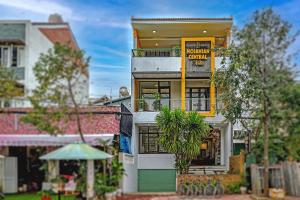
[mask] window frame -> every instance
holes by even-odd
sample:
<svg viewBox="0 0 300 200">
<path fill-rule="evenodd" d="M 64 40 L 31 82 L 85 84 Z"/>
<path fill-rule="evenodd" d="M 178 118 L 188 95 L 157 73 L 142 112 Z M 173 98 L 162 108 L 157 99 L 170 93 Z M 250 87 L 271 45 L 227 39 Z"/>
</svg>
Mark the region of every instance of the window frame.
<svg viewBox="0 0 300 200">
<path fill-rule="evenodd" d="M 160 151 L 161 146 L 157 141 L 156 144 L 156 151 L 149 151 L 149 135 L 155 135 L 158 137 L 156 138 L 158 141 L 159 135 L 162 133 L 158 130 L 160 129 L 156 126 L 139 126 L 138 129 L 138 140 L 139 147 L 138 145 L 139 154 L 169 154 L 168 152 L 164 151 Z M 147 136 L 147 140 L 146 145 L 147 143 L 147 148 L 144 148 L 143 152 L 142 153 L 141 146 L 141 145 L 146 146 L 144 145 L 146 144 L 142 143 L 141 138 L 142 135 L 146 135 Z M 157 128 L 158 131 L 156 133 L 152 132 L 149 131 L 150 128 Z M 141 128 L 147 128 L 147 132 L 143 133 L 140 132 Z"/>
<path fill-rule="evenodd" d="M 168 107 L 171 108 L 171 81 L 155 81 L 155 80 L 153 81 L 139 81 L 139 98 L 137 99 L 143 99 L 141 98 L 148 99 L 155 99 L 153 98 L 145 97 L 144 96 L 144 94 L 151 94 L 153 93 L 143 93 L 142 88 L 142 83 L 148 82 L 152 82 L 157 84 L 157 88 L 155 88 L 156 90 L 160 95 L 160 100 L 159 109 L 160 111 L 162 107 L 161 102 L 162 99 L 166 99 L 170 102 L 168 102 Z M 168 96 L 170 97 L 168 98 L 162 97 L 161 94 L 162 94 L 161 91 L 163 89 L 168 89 L 169 91 Z M 161 83 L 163 82 L 167 82 L 169 86 L 161 86 Z M 167 93 L 162 93 L 165 94 Z"/>
<path fill-rule="evenodd" d="M 189 103 L 188 107 L 186 104 L 185 109 L 187 111 L 193 111 L 202 112 L 206 112 L 211 110 L 210 99 L 210 87 L 188 87 L 184 90 L 186 91 L 185 97 L 185 101 Z M 202 106 L 198 106 L 200 109 L 194 110 L 193 109 L 193 104 L 192 106 L 193 99 L 199 100 L 198 101 L 199 105 L 201 104 L 201 94 L 204 94 L 205 96 L 205 110 L 201 110 L 201 107 Z M 197 89 L 198 91 L 199 92 L 195 93 L 192 91 L 194 90 Z M 197 94 L 199 96 L 197 97 L 193 97 L 193 94 Z M 205 93 L 202 93 L 201 90 L 202 90 L 204 89 L 206 90 Z M 188 94 L 190 95 L 187 95 Z"/>
</svg>

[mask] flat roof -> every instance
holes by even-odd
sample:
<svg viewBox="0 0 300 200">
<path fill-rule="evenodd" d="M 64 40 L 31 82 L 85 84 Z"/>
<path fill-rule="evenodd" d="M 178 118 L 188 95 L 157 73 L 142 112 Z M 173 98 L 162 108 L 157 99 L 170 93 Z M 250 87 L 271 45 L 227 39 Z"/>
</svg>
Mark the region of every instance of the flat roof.
<svg viewBox="0 0 300 200">
<path fill-rule="evenodd" d="M 161 23 L 231 23 L 233 22 L 233 18 L 232 17 L 220 18 L 138 18 L 132 17 L 131 20 L 132 24 L 139 23 Z"/>
</svg>

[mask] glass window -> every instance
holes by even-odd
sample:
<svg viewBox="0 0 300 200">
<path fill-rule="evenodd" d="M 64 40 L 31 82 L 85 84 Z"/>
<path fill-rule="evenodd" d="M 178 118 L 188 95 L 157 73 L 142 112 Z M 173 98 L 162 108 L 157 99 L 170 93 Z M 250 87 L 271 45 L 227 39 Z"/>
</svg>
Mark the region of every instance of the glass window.
<svg viewBox="0 0 300 200">
<path fill-rule="evenodd" d="M 13 46 L 15 47 L 12 48 L 11 66 L 13 67 L 17 67 L 18 63 L 18 47 Z"/>
<path fill-rule="evenodd" d="M 159 127 L 153 126 L 141 126 L 143 127 L 139 127 L 139 153 L 142 154 L 147 154 L 154 153 L 152 154 L 162 153 L 166 153 L 161 146 L 158 141 L 160 132 L 158 128 Z"/>
<path fill-rule="evenodd" d="M 3 51 L 2 54 L 2 65 L 7 67 L 8 65 L 8 58 L 9 52 L 8 51 L 8 47 L 5 47 L 1 50 Z"/>
<path fill-rule="evenodd" d="M 209 88 L 207 87 L 205 88 L 186 88 L 186 110 L 189 111 L 209 111 L 210 109 L 210 99 Z"/>
<path fill-rule="evenodd" d="M 19 47 L 18 50 L 18 56 L 17 63 L 18 61 L 17 66 L 21 67 L 24 67 L 24 59 L 25 57 L 24 52 L 24 48 L 23 47 Z"/>
<path fill-rule="evenodd" d="M 142 81 L 139 86 L 140 90 L 139 99 L 139 106 L 142 106 L 143 111 L 158 111 L 164 106 L 170 107 L 170 97 L 171 99 L 170 90 L 170 82 L 168 81 Z"/>
</svg>

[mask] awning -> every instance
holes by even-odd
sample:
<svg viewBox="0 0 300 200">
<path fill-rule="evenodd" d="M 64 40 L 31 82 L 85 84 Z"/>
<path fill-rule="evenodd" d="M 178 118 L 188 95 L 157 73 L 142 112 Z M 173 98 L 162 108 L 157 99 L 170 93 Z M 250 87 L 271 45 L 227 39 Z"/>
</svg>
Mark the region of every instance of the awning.
<svg viewBox="0 0 300 200">
<path fill-rule="evenodd" d="M 40 157 L 40 159 L 45 160 L 102 160 L 110 158 L 114 157 L 113 156 L 105 152 L 90 146 L 90 145 L 81 142 L 69 144 L 53 151 L 47 154 Z"/>
<path fill-rule="evenodd" d="M 79 135 L 65 135 L 53 136 L 44 134 L 41 134 L 37 135 L 0 135 L 0 146 L 62 146 L 71 143 L 78 142 L 82 141 Z M 113 139 L 114 134 L 85 134 L 84 137 L 87 143 L 91 145 L 95 146 L 99 144 L 99 139 L 108 141 L 107 140 L 111 142 Z"/>
</svg>

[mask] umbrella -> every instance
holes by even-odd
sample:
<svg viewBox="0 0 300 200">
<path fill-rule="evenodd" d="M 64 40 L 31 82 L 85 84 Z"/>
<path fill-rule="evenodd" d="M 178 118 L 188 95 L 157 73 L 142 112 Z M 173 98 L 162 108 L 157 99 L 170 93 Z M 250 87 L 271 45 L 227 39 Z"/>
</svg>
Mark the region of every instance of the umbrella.
<svg viewBox="0 0 300 200">
<path fill-rule="evenodd" d="M 45 160 L 53 160 L 57 161 L 62 160 L 87 160 L 87 195 L 88 199 L 92 199 L 94 195 L 94 160 L 102 160 L 110 158 L 114 157 L 113 156 L 102 151 L 98 149 L 94 148 L 87 144 L 82 142 L 75 142 L 77 143 L 72 143 L 58 149 L 40 157 L 40 159 Z"/>
<path fill-rule="evenodd" d="M 40 159 L 45 160 L 102 160 L 110 158 L 112 158 L 112 155 L 108 154 L 85 143 L 79 142 L 75 142 L 77 143 L 72 143 L 67 145 L 47 154 L 40 157 Z"/>
</svg>

